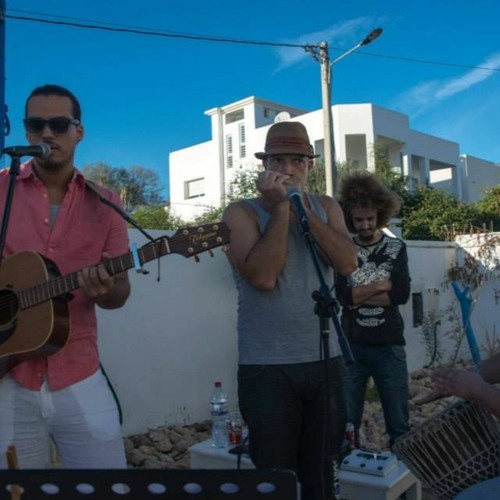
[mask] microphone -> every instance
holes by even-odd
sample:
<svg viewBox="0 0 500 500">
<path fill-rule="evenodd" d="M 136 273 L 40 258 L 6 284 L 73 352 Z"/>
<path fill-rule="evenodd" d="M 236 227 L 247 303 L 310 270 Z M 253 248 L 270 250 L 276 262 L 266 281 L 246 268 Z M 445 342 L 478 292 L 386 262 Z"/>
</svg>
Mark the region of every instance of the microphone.
<svg viewBox="0 0 500 500">
<path fill-rule="evenodd" d="M 49 145 L 45 143 L 40 143 L 35 145 L 21 146 L 13 146 L 2 149 L 1 154 L 6 154 L 10 156 L 19 158 L 25 156 L 37 157 L 43 159 L 47 159 L 51 154 L 51 149 Z"/>
<path fill-rule="evenodd" d="M 287 190 L 287 196 L 299 221 L 303 228 L 306 232 L 309 228 L 309 222 L 303 201 L 302 192 L 296 188 L 292 187 Z"/>
</svg>

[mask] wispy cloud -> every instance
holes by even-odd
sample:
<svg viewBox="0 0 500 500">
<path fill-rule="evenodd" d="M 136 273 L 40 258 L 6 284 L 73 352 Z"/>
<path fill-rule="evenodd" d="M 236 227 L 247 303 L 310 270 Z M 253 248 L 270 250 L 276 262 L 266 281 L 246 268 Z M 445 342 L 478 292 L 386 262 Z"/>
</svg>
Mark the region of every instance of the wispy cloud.
<svg viewBox="0 0 500 500">
<path fill-rule="evenodd" d="M 395 107 L 415 117 L 451 97 L 468 89 L 497 74 L 496 72 L 483 69 L 472 69 L 461 76 L 453 79 L 431 80 L 422 83 L 406 91 L 399 96 L 396 101 Z M 478 65 L 483 68 L 500 69 L 500 53 L 497 52 L 490 55 Z"/>
<path fill-rule="evenodd" d="M 322 30 L 304 34 L 297 38 L 281 40 L 282 43 L 298 44 L 302 45 L 319 43 L 324 41 L 328 42 L 331 49 L 335 45 L 346 49 L 347 50 L 364 38 L 371 30 L 377 27 L 377 23 L 380 23 L 380 19 L 369 16 L 365 16 L 341 22 Z M 306 51 L 300 48 L 289 48 L 283 47 L 275 49 L 279 59 L 278 71 L 296 64 L 306 58 L 312 57 Z"/>
</svg>

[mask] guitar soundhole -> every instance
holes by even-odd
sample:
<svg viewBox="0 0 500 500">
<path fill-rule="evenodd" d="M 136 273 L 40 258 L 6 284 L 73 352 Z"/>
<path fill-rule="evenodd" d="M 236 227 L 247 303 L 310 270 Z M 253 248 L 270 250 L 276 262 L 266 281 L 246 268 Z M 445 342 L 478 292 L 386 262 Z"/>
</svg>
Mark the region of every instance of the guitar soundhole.
<svg viewBox="0 0 500 500">
<path fill-rule="evenodd" d="M 13 318 L 17 315 L 19 305 L 17 297 L 15 293 L 11 291 L 3 289 L 4 290 L 0 290 L 0 327 L 7 324 L 11 323 Z"/>
</svg>

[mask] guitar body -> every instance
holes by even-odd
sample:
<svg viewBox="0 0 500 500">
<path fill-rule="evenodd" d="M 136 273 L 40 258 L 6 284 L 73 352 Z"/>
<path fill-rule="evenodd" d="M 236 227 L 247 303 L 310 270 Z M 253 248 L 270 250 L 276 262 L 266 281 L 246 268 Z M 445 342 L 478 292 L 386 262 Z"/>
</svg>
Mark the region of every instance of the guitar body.
<svg viewBox="0 0 500 500">
<path fill-rule="evenodd" d="M 66 301 L 59 297 L 51 300 L 47 300 L 28 307 L 24 303 L 23 297 L 20 292 L 31 287 L 32 293 L 36 293 L 36 285 L 42 285 L 50 280 L 55 269 L 55 265 L 46 260 L 36 252 L 24 251 L 6 258 L 0 262 L 0 378 L 4 376 L 9 370 L 22 361 L 38 357 L 45 357 L 58 351 L 66 344 L 70 330 L 68 305 Z"/>
</svg>

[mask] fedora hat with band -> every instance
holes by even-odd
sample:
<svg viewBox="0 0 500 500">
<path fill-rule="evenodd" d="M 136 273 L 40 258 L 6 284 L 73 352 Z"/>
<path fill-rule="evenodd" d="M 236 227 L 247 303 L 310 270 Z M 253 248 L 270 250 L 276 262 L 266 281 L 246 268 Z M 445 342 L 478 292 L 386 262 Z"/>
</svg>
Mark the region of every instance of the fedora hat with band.
<svg viewBox="0 0 500 500">
<path fill-rule="evenodd" d="M 264 152 L 255 153 L 256 158 L 262 159 L 269 155 L 282 154 L 289 154 L 304 155 L 310 158 L 316 158 L 320 156 L 315 154 L 312 146 L 310 143 L 306 128 L 301 122 L 279 122 L 272 125 L 268 131 L 266 139 L 265 150 Z"/>
</svg>

